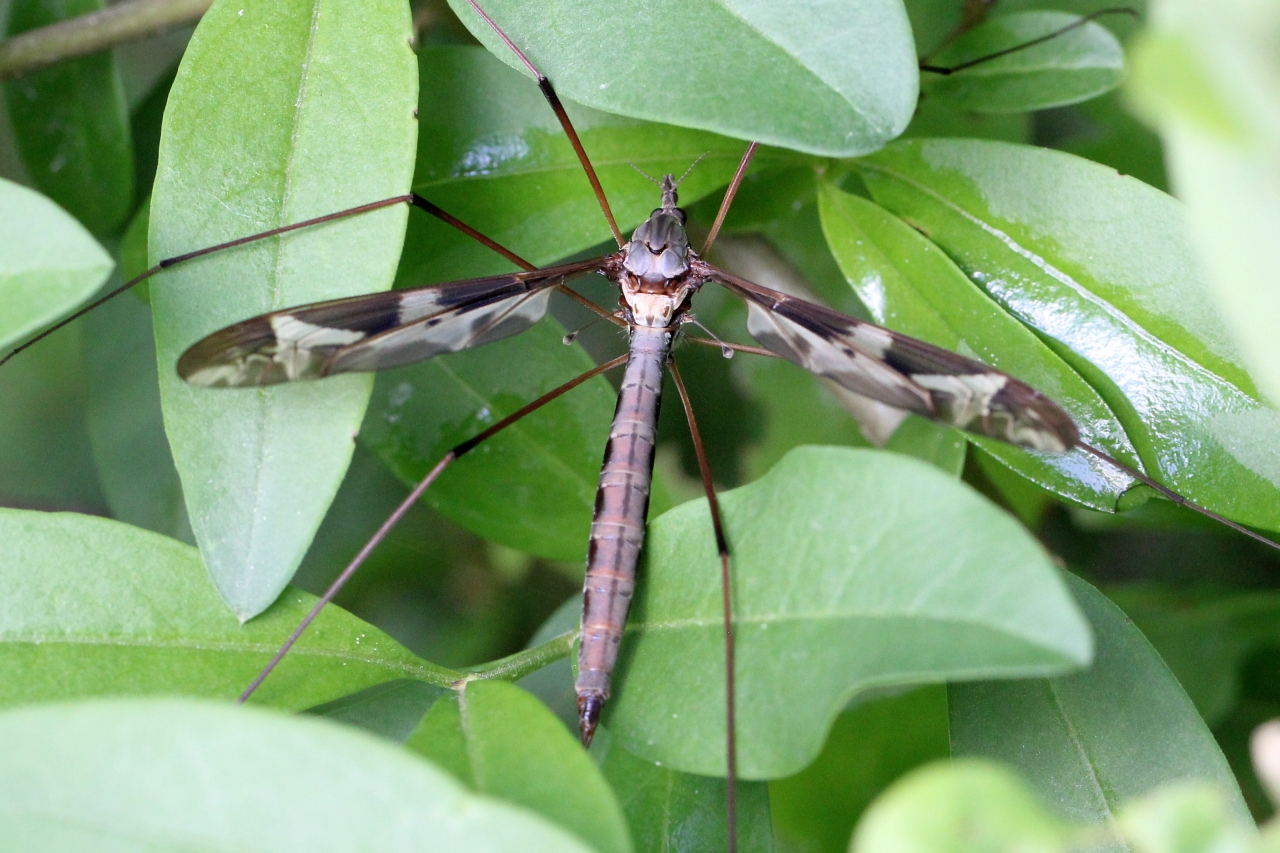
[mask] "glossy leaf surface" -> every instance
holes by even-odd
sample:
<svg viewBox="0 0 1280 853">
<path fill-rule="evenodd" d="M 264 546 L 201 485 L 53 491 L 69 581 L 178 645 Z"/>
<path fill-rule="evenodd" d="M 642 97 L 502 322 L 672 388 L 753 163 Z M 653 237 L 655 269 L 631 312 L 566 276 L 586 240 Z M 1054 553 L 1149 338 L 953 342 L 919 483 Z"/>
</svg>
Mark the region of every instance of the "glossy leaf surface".
<svg viewBox="0 0 1280 853">
<path fill-rule="evenodd" d="M 482 3 L 485 10 L 566 98 L 606 111 L 714 132 L 828 156 L 851 156 L 875 150 L 906 127 L 916 101 L 918 81 L 909 23 L 900 1 L 814 2 L 799 6 L 747 0 L 724 3 L 707 0 L 666 0 L 658 3 L 558 2 L 536 6 L 507 0 Z M 463 1 L 453 0 L 450 5 L 473 33 L 503 61 L 524 71 L 517 58 Z"/>
<path fill-rule="evenodd" d="M 878 324 L 985 362 L 1024 381 L 1059 403 L 1098 445 L 1133 464 L 1137 459 L 1118 419 L 1095 390 L 1043 342 L 969 280 L 939 248 L 906 223 L 874 203 L 825 183 L 819 193 L 823 230 L 847 281 Z M 1120 494 L 1133 484 L 1130 478 L 1080 450 L 1067 454 L 1035 453 L 977 437 L 974 442 L 1030 480 L 1068 499 L 1100 509 L 1113 510 Z"/>
<path fill-rule="evenodd" d="M 1068 583 L 1091 623 L 1096 641 L 1096 659 L 1088 671 L 1050 679 L 949 685 L 952 748 L 955 755 L 978 756 L 1006 762 L 1018 768 L 1055 810 L 1077 822 L 1097 823 L 1112 818 L 1122 802 L 1173 782 L 1191 779 L 1204 780 L 1218 787 L 1240 817 L 1249 814 L 1221 751 L 1194 706 L 1154 649 L 1118 608 L 1088 584 L 1071 576 Z"/>
<path fill-rule="evenodd" d="M 22 159 L 35 185 L 97 235 L 109 234 L 122 224 L 132 208 L 134 188 L 134 158 L 125 93 L 113 54 L 108 50 L 57 64 L 4 82 L 5 102 Z M 7 35 L 12 36 L 78 16 L 102 11 L 103 0 L 17 0 L 8 7 Z"/>
<path fill-rule="evenodd" d="M 375 738 L 327 722 L 188 700 L 134 700 L 63 704 L 15 710 L 0 716 L 0 812 L 4 812 L 6 843 L 23 850 L 188 851 L 192 849 L 306 851 L 578 851 L 590 849 L 538 817 L 464 790 L 441 770 Z"/>
<path fill-rule="evenodd" d="M 408 189 L 415 136 L 416 77 L 406 8 L 392 2 L 356 7 L 262 1 L 220 4 L 205 16 L 183 59 L 169 102 L 151 211 L 149 248 L 152 261 L 402 193 Z M 350 460 L 351 444 L 367 402 L 371 377 L 350 375 L 320 383 L 227 392 L 191 388 L 172 371 L 179 355 L 200 337 L 234 321 L 278 308 L 389 287 L 403 237 L 403 205 L 191 261 L 163 275 L 152 288 L 165 420 L 197 541 L 219 592 L 242 620 L 259 613 L 273 601 L 298 565 Z"/>
<path fill-rule="evenodd" d="M 1244 523 L 1268 529 L 1280 529 L 1280 415 L 1258 403 L 1254 387 L 1216 315 L 1187 240 L 1184 208 L 1163 193 L 1079 158 L 1042 149 L 971 140 L 906 141 L 858 163 L 860 172 L 878 203 L 918 227 L 1001 306 L 1050 341 L 1050 345 L 1094 387 L 1119 418 L 1149 474 L 1198 503 Z M 1085 440 L 1096 438 L 1084 423 Z"/>
<path fill-rule="evenodd" d="M 1100 95 L 1120 84 L 1125 72 L 1124 53 L 1119 41 L 1104 27 L 1092 21 L 1065 32 L 1059 32 L 1081 20 L 1078 16 L 1060 12 L 1037 11 L 1001 15 L 976 26 L 929 60 L 929 65 L 960 69 L 949 75 L 925 73 L 921 81 L 924 94 L 954 108 L 998 113 L 1032 111 L 1062 106 Z M 967 67 L 962 65 L 1057 33 L 1047 40 Z"/>
<path fill-rule="evenodd" d="M 744 779 L 775 778 L 797 772 L 816 756 L 834 718 L 854 694 L 873 686 L 983 677 L 1014 677 L 1067 670 L 1087 662 L 1091 652 L 1088 631 L 1043 551 L 1013 520 L 937 468 L 899 455 L 840 448 L 803 448 L 792 451 L 762 480 L 721 496 L 727 531 L 733 553 L 738 695 L 739 771 Z M 723 773 L 723 656 L 719 573 L 705 502 L 690 502 L 651 523 L 641 584 L 621 653 L 616 693 L 604 720 L 620 743 L 636 754 L 688 772 Z"/>
<path fill-rule="evenodd" d="M 442 698 L 434 705 L 407 740 L 406 746 L 434 761 L 470 789 L 524 806 L 578 836 L 600 853 L 629 853 L 633 848 L 621 807 L 601 772 L 570 732 L 535 697 L 506 683 L 472 681 L 462 691 Z"/>
<path fill-rule="evenodd" d="M 0 657 L 11 676 L 3 681 L 3 705 L 95 696 L 176 694 L 232 699 L 239 695 L 314 603 L 313 597 L 295 590 L 261 619 L 243 626 L 222 606 L 202 571 L 194 548 L 137 528 L 89 516 L 4 510 L 0 517 L 6 548 L 0 568 L 7 593 L 0 615 Z M 383 681 L 410 676 L 446 685 L 455 675 L 414 656 L 385 634 L 334 606 L 326 609 L 280 667 L 255 695 L 253 700 L 292 710 L 309 707 Z"/>
<path fill-rule="evenodd" d="M 84 228 L 51 200 L 28 188 L 0 178 L 0 212 L 5 224 L 0 234 L 0 348 L 6 352 L 24 339 L 74 310 L 98 290 L 114 266 L 112 259 Z"/>
</svg>

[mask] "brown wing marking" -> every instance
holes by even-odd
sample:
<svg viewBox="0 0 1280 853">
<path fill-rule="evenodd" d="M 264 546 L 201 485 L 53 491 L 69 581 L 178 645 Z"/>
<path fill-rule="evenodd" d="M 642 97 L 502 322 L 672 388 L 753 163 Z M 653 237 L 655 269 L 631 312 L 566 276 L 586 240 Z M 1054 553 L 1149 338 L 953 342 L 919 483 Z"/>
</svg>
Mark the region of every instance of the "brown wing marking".
<svg viewBox="0 0 1280 853">
<path fill-rule="evenodd" d="M 439 354 L 468 348 L 521 332 L 544 316 L 551 288 L 571 277 L 601 269 L 604 257 L 530 272 L 513 273 L 424 288 L 379 293 L 311 304 L 261 315 L 224 328 L 195 343 L 178 360 L 178 374 L 190 384 L 213 387 L 259 386 L 321 377 L 343 372 L 369 371 L 412 363 Z"/>
<path fill-rule="evenodd" d="M 1074 446 L 1080 437 L 1073 421 L 1056 403 L 1015 378 L 982 363 L 815 304 L 765 288 L 707 265 L 708 277 L 746 300 L 750 309 L 748 330 L 763 346 L 819 376 L 826 377 L 850 391 L 894 407 L 919 413 L 936 421 L 1038 451 L 1063 452 Z"/>
</svg>

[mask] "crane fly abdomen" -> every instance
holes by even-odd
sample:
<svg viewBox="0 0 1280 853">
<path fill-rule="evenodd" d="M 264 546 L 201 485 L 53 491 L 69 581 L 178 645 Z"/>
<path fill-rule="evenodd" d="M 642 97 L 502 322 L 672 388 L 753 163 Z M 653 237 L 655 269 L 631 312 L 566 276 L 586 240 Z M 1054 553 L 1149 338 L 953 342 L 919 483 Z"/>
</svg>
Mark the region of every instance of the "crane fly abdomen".
<svg viewBox="0 0 1280 853">
<path fill-rule="evenodd" d="M 604 457 L 590 535 L 584 591 L 582 626 L 576 683 L 582 741 L 589 744 L 610 691 L 610 681 L 634 590 L 636 569 L 644 537 L 656 443 L 656 425 L 666 361 L 670 355 L 673 333 L 669 328 L 632 327 L 630 352 Z"/>
</svg>

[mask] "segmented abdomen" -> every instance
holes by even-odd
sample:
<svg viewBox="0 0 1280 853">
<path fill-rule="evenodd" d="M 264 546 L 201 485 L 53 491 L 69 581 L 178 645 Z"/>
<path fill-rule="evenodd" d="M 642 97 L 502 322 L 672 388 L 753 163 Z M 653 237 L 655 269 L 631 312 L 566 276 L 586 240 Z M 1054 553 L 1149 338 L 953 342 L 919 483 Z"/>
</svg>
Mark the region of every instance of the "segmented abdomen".
<svg viewBox="0 0 1280 853">
<path fill-rule="evenodd" d="M 665 365 L 670 351 L 672 334 L 669 329 L 632 327 L 630 351 L 602 467 L 589 542 L 576 687 L 583 743 L 589 743 L 604 703 L 610 695 L 610 680 L 634 590 L 637 561 L 643 542 L 654 458 L 656 425 Z"/>
</svg>

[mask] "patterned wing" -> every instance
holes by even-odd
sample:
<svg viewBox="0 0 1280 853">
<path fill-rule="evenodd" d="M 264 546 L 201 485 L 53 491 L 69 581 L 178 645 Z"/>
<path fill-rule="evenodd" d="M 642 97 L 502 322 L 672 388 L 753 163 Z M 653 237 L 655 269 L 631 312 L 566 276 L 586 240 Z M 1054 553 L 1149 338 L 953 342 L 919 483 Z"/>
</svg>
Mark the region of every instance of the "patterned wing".
<svg viewBox="0 0 1280 853">
<path fill-rule="evenodd" d="M 1015 378 L 977 361 L 742 279 L 708 265 L 709 277 L 747 301 L 750 311 L 747 330 L 765 347 L 817 375 L 828 378 L 848 390 L 896 408 L 915 412 L 944 424 L 1035 450 L 1063 453 L 1075 445 L 1079 437 L 1074 421 L 1054 402 Z"/>
<path fill-rule="evenodd" d="M 216 387 L 260 386 L 321 377 L 349 371 L 370 371 L 404 365 L 445 353 L 466 349 L 523 331 L 544 316 L 552 288 L 573 276 L 601 269 L 605 260 L 601 258 L 533 271 L 502 275 L 438 286 L 371 294 L 312 304 L 265 314 L 227 327 L 195 343 L 179 358 L 178 375 L 193 385 Z"/>
</svg>

